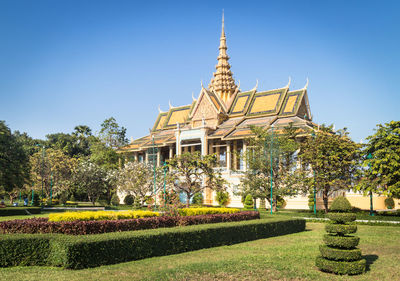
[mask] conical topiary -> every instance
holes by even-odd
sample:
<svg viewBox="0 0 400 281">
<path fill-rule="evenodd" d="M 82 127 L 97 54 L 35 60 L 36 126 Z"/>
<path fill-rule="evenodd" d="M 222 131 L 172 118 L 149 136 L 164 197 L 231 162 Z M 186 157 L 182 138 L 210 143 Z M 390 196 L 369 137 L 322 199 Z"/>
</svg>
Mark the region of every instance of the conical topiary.
<svg viewBox="0 0 400 281">
<path fill-rule="evenodd" d="M 361 250 L 355 247 L 359 244 L 359 237 L 351 235 L 357 231 L 357 226 L 353 222 L 355 221 L 356 217 L 354 213 L 350 213 L 352 207 L 349 201 L 344 197 L 337 197 L 333 202 L 330 209 L 331 213 L 327 214 L 331 221 L 330 223 L 326 224 L 325 229 L 328 233 L 324 235 L 324 241 L 326 245 L 320 245 L 320 251 L 321 255 L 316 258 L 316 266 L 322 271 L 340 274 L 356 275 L 365 272 L 366 266 L 366 260 L 362 259 Z"/>
<path fill-rule="evenodd" d="M 245 199 L 244 204 L 244 210 L 252 210 L 254 209 L 253 198 L 251 194 L 248 194 Z"/>
</svg>

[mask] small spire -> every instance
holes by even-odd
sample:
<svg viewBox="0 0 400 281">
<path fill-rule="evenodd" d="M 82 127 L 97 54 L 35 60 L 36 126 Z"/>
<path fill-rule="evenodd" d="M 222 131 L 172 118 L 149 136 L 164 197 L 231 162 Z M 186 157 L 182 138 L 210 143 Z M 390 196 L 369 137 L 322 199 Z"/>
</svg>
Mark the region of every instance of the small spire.
<svg viewBox="0 0 400 281">
<path fill-rule="evenodd" d="M 224 26 L 224 8 L 222 11 L 222 26 L 221 37 L 225 37 Z"/>
</svg>

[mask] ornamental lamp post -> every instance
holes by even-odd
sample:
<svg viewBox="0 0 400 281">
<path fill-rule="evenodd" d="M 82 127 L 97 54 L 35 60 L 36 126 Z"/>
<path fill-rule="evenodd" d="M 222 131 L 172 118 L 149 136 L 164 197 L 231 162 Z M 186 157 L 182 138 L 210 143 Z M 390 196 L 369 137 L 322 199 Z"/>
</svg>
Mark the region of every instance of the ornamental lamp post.
<svg viewBox="0 0 400 281">
<path fill-rule="evenodd" d="M 370 197 L 370 216 L 374 216 L 373 207 L 373 200 L 372 191 L 371 189 L 369 193 Z M 366 158 L 369 160 L 373 158 L 371 153 L 369 153 Z M 371 168 L 371 164 L 369 161 L 368 165 L 369 169 Z"/>
<path fill-rule="evenodd" d="M 313 207 L 314 215 L 317 216 L 316 209 L 316 183 L 315 168 L 313 168 L 313 175 L 314 181 L 313 185 L 314 205 Z M 314 130 L 311 134 L 313 138 L 314 142 L 316 137 Z"/>
<path fill-rule="evenodd" d="M 274 131 L 274 124 L 272 124 L 271 127 L 271 137 L 270 154 L 270 166 L 271 164 L 270 175 L 271 179 L 270 180 L 270 200 L 271 208 L 270 213 L 273 214 L 273 149 Z"/>
</svg>

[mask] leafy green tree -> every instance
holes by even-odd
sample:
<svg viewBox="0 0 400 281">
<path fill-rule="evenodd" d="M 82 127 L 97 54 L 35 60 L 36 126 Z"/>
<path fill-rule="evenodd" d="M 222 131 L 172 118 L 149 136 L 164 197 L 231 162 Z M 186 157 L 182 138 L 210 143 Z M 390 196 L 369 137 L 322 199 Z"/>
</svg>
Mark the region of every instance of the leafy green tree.
<svg viewBox="0 0 400 281">
<path fill-rule="evenodd" d="M 209 155 L 203 156 L 198 152 L 193 153 L 184 153 L 180 155 L 175 155 L 173 159 L 168 160 L 168 166 L 172 168 L 172 173 L 176 178 L 174 189 L 178 192 L 183 192 L 187 197 L 186 205 L 189 207 L 190 201 L 194 194 L 203 192 L 207 188 L 217 191 L 224 190 L 226 181 L 221 177 L 221 173 L 213 168 L 217 165 L 217 159 L 215 155 Z"/>
<path fill-rule="evenodd" d="M 18 192 L 24 188 L 24 185 L 28 183 L 30 178 L 30 170 L 29 157 L 22 144 L 17 137 L 12 134 L 11 131 L 5 123 L 5 121 L 0 121 L 0 189 L 7 193 L 10 198 L 11 203 L 13 203 L 13 199 L 17 196 Z"/>
<path fill-rule="evenodd" d="M 115 149 L 126 144 L 128 141 L 126 137 L 126 128 L 122 127 L 119 126 L 114 117 L 111 117 L 107 119 L 101 124 L 101 129 L 99 134 L 100 138 L 104 144 L 108 147 Z"/>
<path fill-rule="evenodd" d="M 118 168 L 119 156 L 114 149 L 106 145 L 102 142 L 98 141 L 96 141 L 91 144 L 91 146 L 90 150 L 91 154 L 89 158 L 92 162 L 103 167 L 107 169 L 116 169 Z"/>
<path fill-rule="evenodd" d="M 301 174 L 296 170 L 297 160 L 297 152 L 300 144 L 296 141 L 297 129 L 290 125 L 282 130 L 281 132 L 272 134 L 272 130 L 259 127 L 251 127 L 254 137 L 248 139 L 249 147 L 245 156 L 248 168 L 241 180 L 243 188 L 242 194 L 251 194 L 253 198 L 257 198 L 266 199 L 271 205 L 271 166 L 272 168 L 273 210 L 276 210 L 277 197 L 296 195 L 301 186 L 299 179 Z"/>
<path fill-rule="evenodd" d="M 367 193 L 372 192 L 389 196 L 389 197 L 400 198 L 400 121 L 392 121 L 383 125 L 378 124 L 374 134 L 367 138 L 368 142 L 364 148 L 362 153 L 364 157 L 363 166 L 362 178 L 356 188 L 357 190 L 361 190 Z"/>
<path fill-rule="evenodd" d="M 304 180 L 307 191 L 310 192 L 315 185 L 317 192 L 322 191 L 323 200 L 325 212 L 328 212 L 328 199 L 334 191 L 352 189 L 356 181 L 359 168 L 360 158 L 360 145 L 352 141 L 348 136 L 346 129 L 335 131 L 331 130 L 333 126 L 322 126 L 319 130 L 307 136 L 301 144 L 300 151 L 300 157 L 305 176 Z M 313 172 L 315 172 L 315 179 L 313 173 Z"/>
<path fill-rule="evenodd" d="M 226 206 L 228 205 L 230 201 L 230 197 L 228 192 L 226 191 L 217 191 L 216 196 L 215 198 L 219 205 L 222 206 Z"/>
</svg>

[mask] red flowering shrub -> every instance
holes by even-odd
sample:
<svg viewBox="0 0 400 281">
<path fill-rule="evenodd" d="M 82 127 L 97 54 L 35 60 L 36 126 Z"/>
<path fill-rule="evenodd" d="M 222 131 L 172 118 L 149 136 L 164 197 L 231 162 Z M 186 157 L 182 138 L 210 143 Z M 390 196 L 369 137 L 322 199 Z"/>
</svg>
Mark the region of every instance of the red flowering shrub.
<svg viewBox="0 0 400 281">
<path fill-rule="evenodd" d="M 181 217 L 180 216 L 174 217 L 169 216 L 153 217 L 134 219 L 109 220 L 99 221 L 84 221 L 62 222 L 49 222 L 47 218 L 39 218 L 20 220 L 13 220 L 0 222 L 0 233 L 4 234 L 9 233 L 58 233 L 74 235 L 97 234 L 101 233 L 129 231 L 167 227 L 172 227 L 182 225 L 192 225 L 213 223 L 241 221 L 245 220 L 260 219 L 259 213 L 254 211 L 246 211 L 232 214 L 217 214 Z"/>
</svg>

